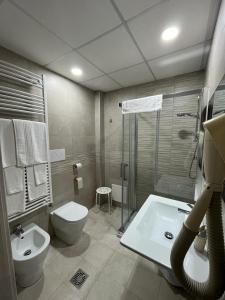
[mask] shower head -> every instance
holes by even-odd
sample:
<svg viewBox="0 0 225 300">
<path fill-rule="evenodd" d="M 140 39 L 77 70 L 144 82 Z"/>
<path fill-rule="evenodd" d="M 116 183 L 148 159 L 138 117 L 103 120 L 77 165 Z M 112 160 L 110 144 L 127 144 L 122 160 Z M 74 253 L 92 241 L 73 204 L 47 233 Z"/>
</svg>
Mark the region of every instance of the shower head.
<svg viewBox="0 0 225 300">
<path fill-rule="evenodd" d="M 198 115 L 197 115 L 190 113 L 177 113 L 177 117 L 186 117 L 199 118 Z"/>
</svg>

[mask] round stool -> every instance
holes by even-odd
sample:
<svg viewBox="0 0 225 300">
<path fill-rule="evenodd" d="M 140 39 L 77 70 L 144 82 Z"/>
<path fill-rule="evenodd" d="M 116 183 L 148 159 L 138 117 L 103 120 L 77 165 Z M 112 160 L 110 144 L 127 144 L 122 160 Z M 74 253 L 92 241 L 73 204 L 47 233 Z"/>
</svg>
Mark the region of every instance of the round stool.
<svg viewBox="0 0 225 300">
<path fill-rule="evenodd" d="M 108 206 L 109 214 L 111 214 L 112 199 L 111 194 L 111 190 L 112 192 L 111 188 L 107 187 L 100 187 L 96 189 L 96 207 L 99 203 L 99 208 L 100 206 L 101 195 L 107 195 L 108 199 Z"/>
</svg>

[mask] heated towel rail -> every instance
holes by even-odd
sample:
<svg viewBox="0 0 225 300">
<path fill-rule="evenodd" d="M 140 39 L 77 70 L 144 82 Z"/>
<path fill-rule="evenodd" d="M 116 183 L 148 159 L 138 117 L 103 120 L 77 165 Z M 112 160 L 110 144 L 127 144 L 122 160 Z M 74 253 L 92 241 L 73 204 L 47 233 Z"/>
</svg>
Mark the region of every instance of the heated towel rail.
<svg viewBox="0 0 225 300">
<path fill-rule="evenodd" d="M 2 60 L 0 60 L 0 117 L 25 119 L 32 120 L 37 120 L 46 123 L 47 127 L 47 135 L 48 133 L 48 123 L 47 100 L 45 89 L 45 82 L 44 75 L 38 75 L 32 72 Z M 40 208 L 48 205 L 52 203 L 51 171 L 50 164 L 50 158 L 48 152 L 47 177 L 48 194 L 33 201 L 29 201 L 28 196 L 27 176 L 25 171 L 25 211 L 8 217 L 10 222 L 26 215 Z M 48 148 L 49 150 L 49 137 L 47 137 Z"/>
</svg>

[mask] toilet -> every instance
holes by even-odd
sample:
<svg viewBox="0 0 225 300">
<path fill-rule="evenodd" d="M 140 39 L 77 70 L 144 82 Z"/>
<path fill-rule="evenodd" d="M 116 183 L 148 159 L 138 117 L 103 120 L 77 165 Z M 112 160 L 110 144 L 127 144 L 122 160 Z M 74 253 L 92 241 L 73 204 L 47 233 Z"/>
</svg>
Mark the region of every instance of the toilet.
<svg viewBox="0 0 225 300">
<path fill-rule="evenodd" d="M 64 242 L 69 245 L 72 245 L 76 243 L 79 239 L 82 233 L 82 230 L 86 222 L 86 221 L 88 214 L 88 209 L 85 207 L 79 204 L 72 201 L 58 208 L 50 213 L 51 215 L 51 219 L 54 230 L 56 236 Z"/>
</svg>

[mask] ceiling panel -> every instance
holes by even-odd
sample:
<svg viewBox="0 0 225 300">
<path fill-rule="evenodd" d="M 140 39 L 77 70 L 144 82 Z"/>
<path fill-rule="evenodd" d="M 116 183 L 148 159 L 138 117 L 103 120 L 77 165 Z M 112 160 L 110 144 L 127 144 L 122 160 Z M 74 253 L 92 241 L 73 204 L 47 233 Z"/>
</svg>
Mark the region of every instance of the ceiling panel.
<svg viewBox="0 0 225 300">
<path fill-rule="evenodd" d="M 157 6 L 128 23 L 131 30 L 146 58 L 151 59 L 179 50 L 186 48 L 204 41 L 207 33 L 208 21 L 211 0 L 169 0 Z M 180 33 L 176 40 L 164 42 L 161 38 L 161 34 L 166 28 L 172 26 L 176 26 L 180 29 Z"/>
<path fill-rule="evenodd" d="M 0 15 L 0 41 L 1 45 L 9 49 L 18 53 L 23 56 L 36 62 L 42 65 L 46 64 L 58 57 L 62 55 L 71 50 L 72 49 L 63 43 L 52 34 L 45 29 L 11 4 L 6 1 L 1 4 Z"/>
<path fill-rule="evenodd" d="M 173 54 L 156 59 L 152 61 L 149 61 L 149 64 L 155 75 L 157 79 L 167 78 L 170 77 L 191 72 L 197 71 L 201 69 L 202 63 L 202 58 L 205 51 L 208 51 L 208 48 L 205 49 L 205 45 L 203 44 L 181 51 L 177 52 Z"/>
<path fill-rule="evenodd" d="M 161 2 L 166 1 L 166 0 L 124 0 L 114 0 L 114 1 L 122 14 L 125 20 L 127 20 L 141 13 L 147 9 L 148 9 Z"/>
<path fill-rule="evenodd" d="M 108 34 L 81 48 L 78 51 L 91 61 L 102 70 L 107 73 L 133 65 L 142 62 L 143 60 L 136 47 L 131 39 L 129 35 L 123 26 L 122 26 Z"/>
<path fill-rule="evenodd" d="M 61 58 L 48 65 L 47 64 L 47 68 L 65 76 L 65 77 L 69 78 L 78 82 L 86 81 L 100 76 L 104 74 L 101 72 L 75 52 L 74 51 L 67 54 Z M 73 68 L 74 67 L 80 68 L 83 70 L 83 74 L 79 77 L 76 76 L 71 73 L 71 68 Z"/>
<path fill-rule="evenodd" d="M 148 68 L 145 63 L 141 63 L 141 64 L 136 65 L 110 74 L 110 76 L 123 86 L 125 87 L 142 83 L 143 83 L 155 80 L 154 79 Z"/>
<path fill-rule="evenodd" d="M 120 88 L 120 85 L 116 83 L 107 76 L 103 76 L 98 78 L 84 82 L 82 84 L 91 89 L 97 91 L 101 91 L 105 92 L 115 90 Z"/>
<path fill-rule="evenodd" d="M 77 47 L 113 28 L 121 23 L 119 18 L 112 6 L 109 0 L 63 0 L 13 0 L 21 7 L 30 14 L 36 18 L 49 29 L 58 35 L 72 46 Z"/>
</svg>

